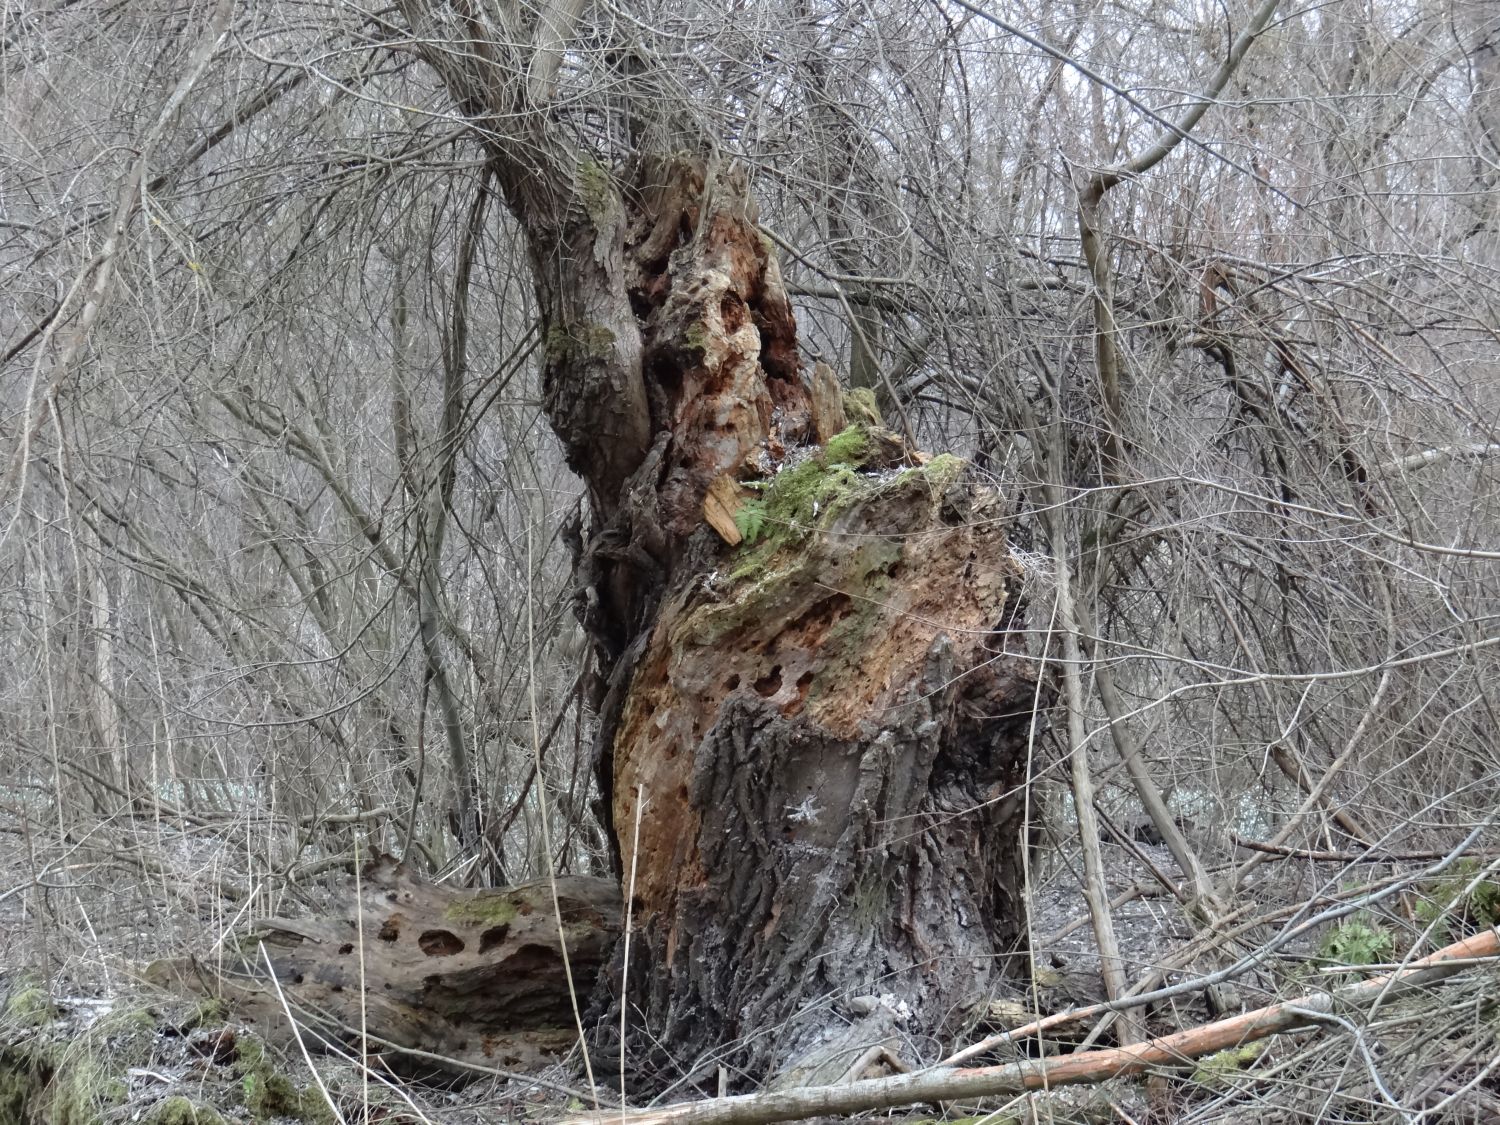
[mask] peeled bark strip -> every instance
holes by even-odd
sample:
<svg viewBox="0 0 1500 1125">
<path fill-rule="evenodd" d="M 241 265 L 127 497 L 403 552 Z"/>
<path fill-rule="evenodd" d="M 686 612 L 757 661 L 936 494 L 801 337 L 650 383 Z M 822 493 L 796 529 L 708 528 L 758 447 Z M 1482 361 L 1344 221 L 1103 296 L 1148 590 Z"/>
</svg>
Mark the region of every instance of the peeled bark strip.
<svg viewBox="0 0 1500 1125">
<path fill-rule="evenodd" d="M 196 981 L 200 989 L 226 995 L 242 1011 L 273 1029 L 284 1023 L 283 994 L 299 1021 L 339 1038 L 350 1038 L 362 1028 L 376 1041 L 503 1070 L 531 1066 L 574 1045 L 577 1036 L 549 883 L 545 881 L 485 892 L 457 891 L 428 884 L 390 858 L 381 858 L 362 873 L 360 895 L 342 918 L 262 920 L 237 961 L 220 966 L 158 961 L 147 975 L 161 985 Z M 621 901 L 614 881 L 563 876 L 556 883 L 568 955 L 576 985 L 586 995 L 611 952 L 620 929 Z"/>
</svg>

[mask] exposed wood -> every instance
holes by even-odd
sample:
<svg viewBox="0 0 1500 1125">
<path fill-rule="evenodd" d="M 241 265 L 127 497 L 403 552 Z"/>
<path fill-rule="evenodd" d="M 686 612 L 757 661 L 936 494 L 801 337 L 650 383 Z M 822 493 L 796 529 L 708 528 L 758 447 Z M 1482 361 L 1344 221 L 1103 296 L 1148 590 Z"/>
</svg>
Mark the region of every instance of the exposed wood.
<svg viewBox="0 0 1500 1125">
<path fill-rule="evenodd" d="M 843 401 L 843 392 L 836 374 L 828 364 L 820 360 L 814 364 L 810 382 L 812 415 L 818 443 L 824 444 L 846 428 L 847 424 Z"/>
<path fill-rule="evenodd" d="M 720 474 L 710 486 L 703 503 L 704 517 L 724 542 L 731 546 L 737 546 L 743 539 L 735 518 L 746 500 L 745 490 L 727 474 Z"/>
<path fill-rule="evenodd" d="M 372 1039 L 433 1055 L 502 1068 L 530 1067 L 576 1043 L 576 1035 L 549 882 L 478 892 L 452 890 L 427 883 L 393 860 L 382 857 L 362 872 L 358 899 L 351 894 L 347 912 L 330 918 L 262 920 L 240 941 L 240 952 L 221 963 L 156 962 L 146 975 L 156 983 L 224 994 L 243 1012 L 274 1032 L 284 1023 L 282 1003 L 267 978 L 267 962 L 299 1019 L 341 1038 L 364 1027 Z M 588 989 L 611 952 L 620 929 L 621 899 L 614 880 L 563 876 L 556 883 L 568 953 L 579 987 Z"/>
</svg>

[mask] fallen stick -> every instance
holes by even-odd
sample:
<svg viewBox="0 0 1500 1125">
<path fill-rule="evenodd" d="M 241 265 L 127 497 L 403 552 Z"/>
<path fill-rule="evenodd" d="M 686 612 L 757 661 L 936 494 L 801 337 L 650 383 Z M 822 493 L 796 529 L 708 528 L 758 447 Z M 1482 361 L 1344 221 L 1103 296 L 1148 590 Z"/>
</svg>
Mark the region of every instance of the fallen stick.
<svg viewBox="0 0 1500 1125">
<path fill-rule="evenodd" d="M 1293 858 L 1321 862 L 1332 862 L 1350 864 L 1373 863 L 1426 862 L 1446 858 L 1451 851 L 1439 850 L 1391 852 L 1372 847 L 1362 851 L 1331 851 L 1299 848 L 1254 840 L 1232 833 L 1229 838 L 1238 847 L 1285 858 Z M 1463 853 L 1466 858 L 1493 859 L 1497 853 L 1490 851 L 1471 851 Z"/>
<path fill-rule="evenodd" d="M 763 1092 L 632 1112 L 619 1110 L 573 1116 L 564 1125 L 606 1125 L 612 1121 L 629 1125 L 752 1125 L 889 1108 L 917 1103 L 1011 1095 L 1065 1085 L 1099 1082 L 1161 1066 L 1171 1066 L 1312 1023 L 1315 1016 L 1378 999 L 1388 999 L 1472 967 L 1475 960 L 1500 956 L 1500 930 L 1491 929 L 1450 945 L 1398 971 L 1332 991 L 1306 995 L 1212 1023 L 1128 1046 L 1047 1059 L 1029 1059 L 992 1067 L 927 1070 L 840 1085 Z"/>
</svg>

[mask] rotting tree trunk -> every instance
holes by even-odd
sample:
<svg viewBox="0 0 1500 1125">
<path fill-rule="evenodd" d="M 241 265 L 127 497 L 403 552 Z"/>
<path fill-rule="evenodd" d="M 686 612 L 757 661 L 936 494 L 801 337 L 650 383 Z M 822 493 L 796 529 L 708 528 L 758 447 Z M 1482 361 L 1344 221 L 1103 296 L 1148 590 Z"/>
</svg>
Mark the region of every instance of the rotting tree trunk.
<svg viewBox="0 0 1500 1125">
<path fill-rule="evenodd" d="M 661 169 L 627 246 L 643 343 L 643 371 L 659 436 L 587 559 L 592 628 L 604 654 L 623 653 L 603 715 L 603 787 L 641 930 L 625 985 L 628 1067 L 647 1081 L 728 1066 L 753 1081 L 835 1081 L 878 1046 L 899 1057 L 988 998 L 1022 933 L 1022 797 L 1038 686 L 1029 664 L 1007 651 L 1004 625 L 1020 576 L 990 505 L 996 500 L 954 457 L 923 458 L 883 432 L 852 427 L 823 449 L 808 448 L 818 427 L 797 359 L 794 319 L 740 173 L 682 162 Z M 741 523 L 756 539 L 730 551 L 704 522 L 705 497 L 722 481 L 760 483 L 761 497 L 742 501 Z"/>
<path fill-rule="evenodd" d="M 709 1078 L 723 1065 L 742 1082 L 834 1081 L 879 1046 L 908 1057 L 989 996 L 1022 934 L 1023 807 L 1032 721 L 1042 694 L 1030 664 L 1007 648 L 1018 580 L 990 490 L 972 481 L 957 458 L 925 458 L 879 429 L 853 427 L 819 450 L 815 434 L 830 432 L 801 371 L 793 313 L 742 171 L 727 162 L 637 153 L 624 182 L 574 148 L 543 107 L 527 102 L 524 26 L 497 35 L 465 6 L 403 0 L 414 42 L 486 145 L 496 180 L 528 244 L 547 344 L 545 386 L 548 416 L 589 490 L 592 527 L 578 559 L 581 609 L 600 671 L 592 690 L 600 719 L 598 781 L 619 871 L 631 873 L 636 938 L 623 987 L 618 963 L 598 993 L 627 1011 L 626 1066 L 643 1082 Z M 747 542 L 731 550 L 704 519 L 711 491 L 719 508 L 738 506 Z M 618 1007 L 596 1033 L 607 1054 L 617 1027 Z"/>
</svg>

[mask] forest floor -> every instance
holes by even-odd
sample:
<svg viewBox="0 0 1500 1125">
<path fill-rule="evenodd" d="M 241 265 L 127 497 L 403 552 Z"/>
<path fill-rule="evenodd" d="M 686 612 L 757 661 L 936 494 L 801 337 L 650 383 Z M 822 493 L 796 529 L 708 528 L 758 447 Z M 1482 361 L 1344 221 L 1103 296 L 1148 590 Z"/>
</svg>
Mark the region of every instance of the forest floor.
<svg viewBox="0 0 1500 1125">
<path fill-rule="evenodd" d="M 157 958 L 209 954 L 219 940 L 254 916 L 315 913 L 342 889 L 341 874 L 310 882 L 292 894 L 243 898 L 231 849 L 213 837 L 180 835 L 156 826 L 153 876 L 81 840 L 74 855 L 48 865 L 32 862 L 20 825 L 0 825 L 23 845 L 0 853 L 0 1125 L 74 1125 L 140 1122 L 150 1125 L 306 1122 L 437 1122 L 453 1124 L 554 1119 L 585 1106 L 578 1075 L 564 1065 L 534 1079 L 486 1077 L 447 1087 L 367 1075 L 347 1054 L 264 1044 L 249 1025 L 221 1007 L 164 993 L 145 982 L 145 967 Z M 1101 1000 L 1098 953 L 1074 865 L 1053 856 L 1038 872 L 1033 892 L 1032 928 L 1036 979 L 1024 1003 L 1044 1014 Z M 1180 908 L 1152 876 L 1151 866 L 1170 878 L 1178 874 L 1164 848 L 1140 843 L 1133 849 L 1106 845 L 1111 897 L 1142 887 L 1145 892 L 1118 905 L 1112 917 L 1129 981 L 1141 980 L 1192 937 Z M 1148 1029 L 1160 1033 L 1203 1021 L 1208 1012 L 1201 996 L 1192 996 L 1177 1009 L 1152 1012 Z M 1189 963 L 1175 968 L 1191 973 L 1215 966 Z"/>
</svg>

